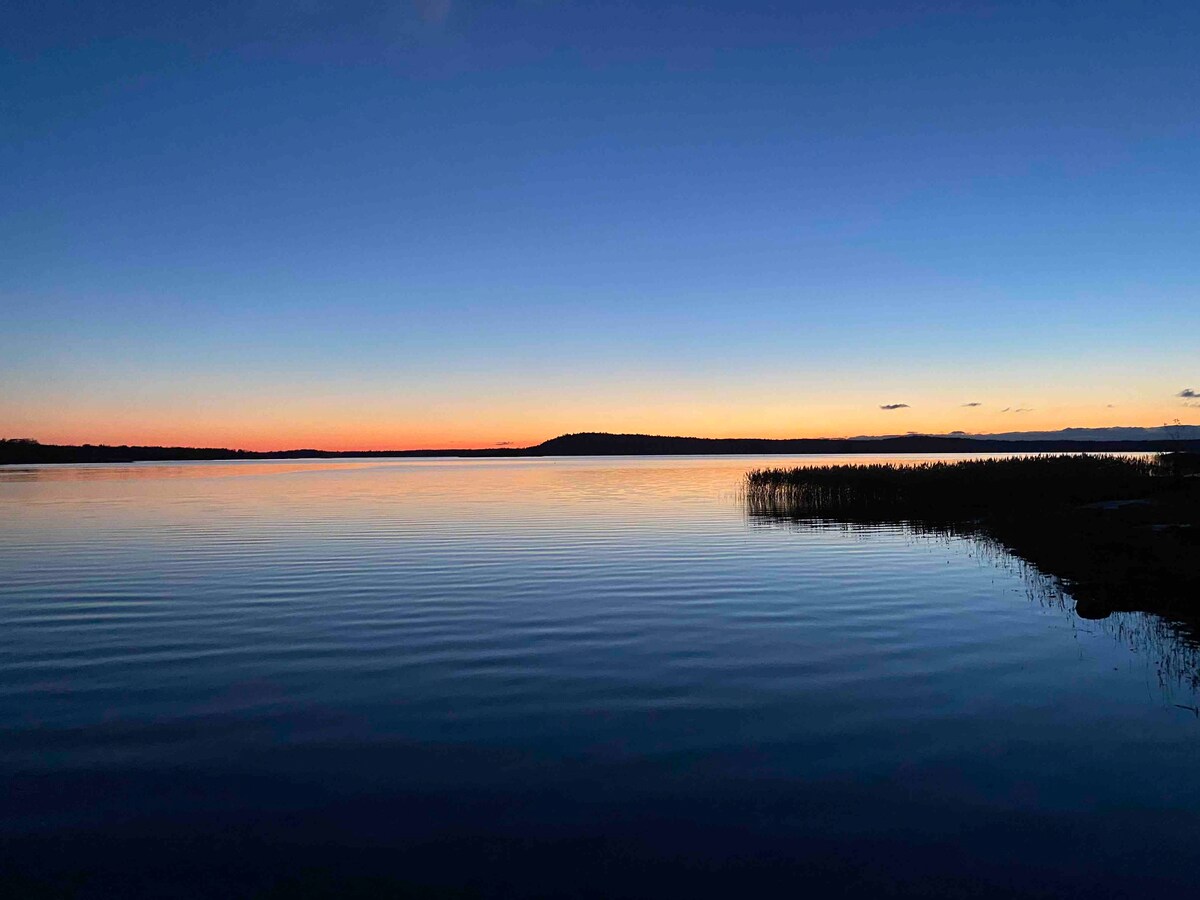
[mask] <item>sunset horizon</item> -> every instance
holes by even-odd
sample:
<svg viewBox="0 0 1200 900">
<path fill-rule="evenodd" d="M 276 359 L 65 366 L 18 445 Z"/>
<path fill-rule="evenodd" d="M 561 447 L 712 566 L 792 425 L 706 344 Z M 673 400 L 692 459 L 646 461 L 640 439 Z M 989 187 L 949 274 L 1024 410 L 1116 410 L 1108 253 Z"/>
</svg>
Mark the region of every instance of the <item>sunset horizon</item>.
<svg viewBox="0 0 1200 900">
<path fill-rule="evenodd" d="M 2 0 L 0 25 L 0 795 L 0 897 L 72 900 L 772 900 L 1030 900 L 1200 896 L 1200 199 L 1200 3 L 1168 0 Z"/>
<path fill-rule="evenodd" d="M 1178 203 L 1198 187 L 1185 102 L 1195 74 L 1174 9 L 1134 16 L 1118 5 L 1077 17 L 1058 7 L 786 11 L 772 7 L 631 10 L 612 16 L 589 4 L 505 5 L 449 2 L 287 10 L 261 6 L 210 17 L 177 5 L 55 15 L 53 3 L 13 12 L 7 56 L 7 192 L 0 351 L 0 432 L 53 441 L 389 448 L 531 442 L 578 430 L 764 437 L 1032 429 L 1200 421 L 1180 391 L 1200 385 L 1195 204 Z M 1108 67 L 1093 66 L 1096 43 L 1111 48 Z"/>
<path fill-rule="evenodd" d="M 502 447 L 529 447 L 558 436 L 583 433 L 636 434 L 721 439 L 841 439 L 905 435 L 980 435 L 1060 431 L 1068 429 L 1158 429 L 1176 424 L 1191 426 L 1200 425 L 1200 417 L 1181 416 L 1179 405 L 1160 403 L 1153 412 L 1133 421 L 1113 410 L 1097 411 L 1093 419 L 1058 414 L 1052 407 L 1039 416 L 1037 410 L 985 413 L 975 416 L 936 418 L 911 407 L 858 416 L 849 410 L 841 420 L 847 423 L 838 429 L 816 426 L 779 427 L 779 422 L 798 417 L 765 416 L 739 427 L 730 425 L 728 416 L 723 427 L 704 428 L 701 420 L 674 417 L 665 413 L 599 419 L 600 425 L 564 417 L 560 423 L 538 430 L 497 427 L 485 437 L 469 428 L 447 427 L 413 431 L 376 425 L 369 427 L 292 425 L 264 431 L 260 428 L 221 424 L 180 426 L 178 430 L 134 424 L 98 425 L 94 428 L 37 428 L 35 423 L 12 426 L 0 438 L 29 438 L 44 444 L 82 445 L 89 444 L 236 448 L 254 451 L 275 451 L 306 448 L 334 451 L 362 450 L 483 449 Z M 670 428 L 658 424 L 674 420 L 680 424 Z"/>
</svg>

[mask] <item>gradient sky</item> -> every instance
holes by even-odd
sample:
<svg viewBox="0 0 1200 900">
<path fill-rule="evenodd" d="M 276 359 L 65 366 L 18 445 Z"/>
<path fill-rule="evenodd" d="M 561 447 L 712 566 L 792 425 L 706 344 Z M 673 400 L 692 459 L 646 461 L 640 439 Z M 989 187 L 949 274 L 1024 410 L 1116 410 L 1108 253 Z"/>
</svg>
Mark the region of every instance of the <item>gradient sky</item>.
<svg viewBox="0 0 1200 900">
<path fill-rule="evenodd" d="M 772 437 L 1200 422 L 1200 407 L 1179 392 L 1200 385 L 1200 4 L 1181 2 L 806 3 L 526 2 L 44 2 L 6 0 L 0 17 L 0 434 L 52 442 L 175 443 L 249 447 L 396 448 L 534 443 L 559 433 L 590 430 Z"/>
</svg>

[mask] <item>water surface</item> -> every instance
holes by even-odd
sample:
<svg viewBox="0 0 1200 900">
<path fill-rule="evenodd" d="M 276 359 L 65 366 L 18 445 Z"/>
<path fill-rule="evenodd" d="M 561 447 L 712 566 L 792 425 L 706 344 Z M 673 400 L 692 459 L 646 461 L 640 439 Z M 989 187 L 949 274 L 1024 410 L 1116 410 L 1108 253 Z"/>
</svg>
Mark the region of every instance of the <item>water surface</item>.
<svg viewBox="0 0 1200 900">
<path fill-rule="evenodd" d="M 1076 619 L 1069 599 L 1016 560 L 963 539 L 912 535 L 902 527 L 810 528 L 747 518 L 737 494 L 741 474 L 754 466 L 830 462 L 820 457 L 633 459 L 270 461 L 13 468 L 0 471 L 0 749 L 6 800 L 0 813 L 5 878 L 14 885 L 57 884 L 67 896 L 283 896 L 301 881 L 384 896 L 394 883 L 473 890 L 486 896 L 698 896 L 884 893 L 929 895 L 1120 896 L 1195 888 L 1200 815 L 1200 720 L 1193 711 L 1194 654 L 1151 620 L 1129 615 L 1098 623 Z"/>
</svg>

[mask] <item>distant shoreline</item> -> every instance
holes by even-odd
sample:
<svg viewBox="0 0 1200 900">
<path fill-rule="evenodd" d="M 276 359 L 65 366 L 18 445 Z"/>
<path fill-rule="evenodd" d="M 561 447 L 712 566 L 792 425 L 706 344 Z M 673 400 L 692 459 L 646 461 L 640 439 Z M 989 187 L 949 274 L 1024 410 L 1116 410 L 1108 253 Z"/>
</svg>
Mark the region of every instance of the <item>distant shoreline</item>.
<svg viewBox="0 0 1200 900">
<path fill-rule="evenodd" d="M 626 434 L 585 433 L 565 435 L 525 448 L 500 447 L 481 449 L 361 450 L 335 451 L 308 449 L 265 451 L 213 448 L 112 445 L 55 445 L 23 440 L 0 440 L 0 465 L 108 463 L 209 460 L 385 458 L 530 458 L 554 456 L 771 455 L 931 453 L 1158 452 L 1175 449 L 1200 450 L 1200 440 L 1020 440 L 916 435 L 884 438 L 820 439 L 701 438 Z"/>
</svg>

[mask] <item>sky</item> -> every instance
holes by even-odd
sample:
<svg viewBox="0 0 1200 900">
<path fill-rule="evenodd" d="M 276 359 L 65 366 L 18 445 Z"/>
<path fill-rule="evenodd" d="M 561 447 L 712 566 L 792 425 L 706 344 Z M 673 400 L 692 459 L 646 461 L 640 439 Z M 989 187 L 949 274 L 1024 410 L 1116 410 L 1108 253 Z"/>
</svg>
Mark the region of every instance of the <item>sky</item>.
<svg viewBox="0 0 1200 900">
<path fill-rule="evenodd" d="M 273 0 L 102 3 L 10 0 L 0 6 L 0 435 L 46 441 L 358 449 L 524 445 L 575 431 L 780 437 L 1200 423 L 1200 4 L 1188 2 L 556 2 Z"/>
</svg>

